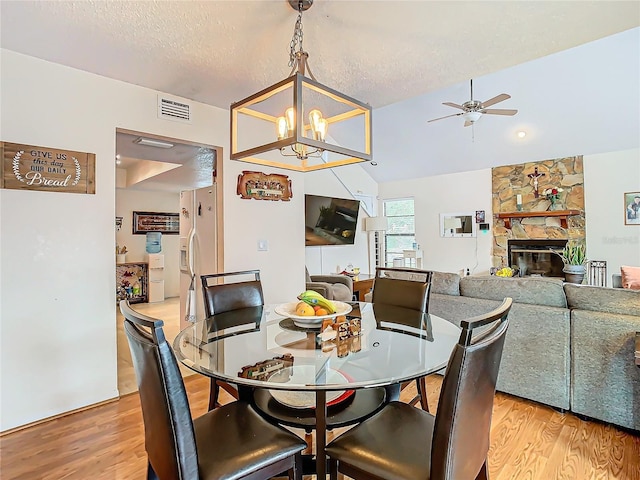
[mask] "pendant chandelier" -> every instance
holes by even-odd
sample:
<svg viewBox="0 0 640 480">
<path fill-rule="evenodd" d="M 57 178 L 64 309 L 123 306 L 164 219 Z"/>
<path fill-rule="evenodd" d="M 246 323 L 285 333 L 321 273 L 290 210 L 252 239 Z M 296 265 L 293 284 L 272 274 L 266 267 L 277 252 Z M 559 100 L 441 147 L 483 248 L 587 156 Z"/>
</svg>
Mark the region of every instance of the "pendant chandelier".
<svg viewBox="0 0 640 480">
<path fill-rule="evenodd" d="M 256 164 L 303 172 L 313 171 L 372 160 L 371 140 L 371 107 L 318 82 L 312 74 L 308 64 L 309 55 L 303 48 L 302 13 L 312 5 L 313 0 L 287 0 L 298 13 L 290 48 L 289 67 L 293 68 L 287 78 L 238 102 L 232 104 L 230 108 L 231 122 L 231 159 Z"/>
</svg>

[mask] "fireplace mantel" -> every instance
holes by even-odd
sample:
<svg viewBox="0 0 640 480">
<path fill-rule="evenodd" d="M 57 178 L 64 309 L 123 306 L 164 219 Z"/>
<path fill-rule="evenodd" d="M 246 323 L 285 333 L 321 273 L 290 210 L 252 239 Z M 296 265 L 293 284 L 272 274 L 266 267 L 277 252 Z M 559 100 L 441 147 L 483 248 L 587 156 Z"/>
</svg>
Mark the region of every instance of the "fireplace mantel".
<svg viewBox="0 0 640 480">
<path fill-rule="evenodd" d="M 535 211 L 525 212 L 521 211 L 515 212 L 504 212 L 495 214 L 496 219 L 497 218 L 503 219 L 506 228 L 511 228 L 511 220 L 515 218 L 544 217 L 558 217 L 560 220 L 562 228 L 568 228 L 567 220 L 568 216 L 579 215 L 583 212 L 579 210 L 555 210 L 553 211 Z"/>
</svg>

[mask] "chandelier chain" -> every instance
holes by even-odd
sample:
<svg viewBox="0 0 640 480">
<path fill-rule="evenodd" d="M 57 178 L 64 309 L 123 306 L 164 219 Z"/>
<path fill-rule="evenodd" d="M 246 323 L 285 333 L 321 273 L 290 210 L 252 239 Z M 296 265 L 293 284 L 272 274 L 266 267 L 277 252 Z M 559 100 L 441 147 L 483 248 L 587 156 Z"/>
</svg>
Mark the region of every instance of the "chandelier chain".
<svg viewBox="0 0 640 480">
<path fill-rule="evenodd" d="M 299 44 L 299 51 L 303 53 L 303 37 L 302 14 L 301 6 L 299 12 L 297 19 L 294 29 L 293 36 L 290 45 L 290 57 L 289 61 L 288 66 L 293 68 L 297 64 L 296 57 L 296 45 Z"/>
</svg>

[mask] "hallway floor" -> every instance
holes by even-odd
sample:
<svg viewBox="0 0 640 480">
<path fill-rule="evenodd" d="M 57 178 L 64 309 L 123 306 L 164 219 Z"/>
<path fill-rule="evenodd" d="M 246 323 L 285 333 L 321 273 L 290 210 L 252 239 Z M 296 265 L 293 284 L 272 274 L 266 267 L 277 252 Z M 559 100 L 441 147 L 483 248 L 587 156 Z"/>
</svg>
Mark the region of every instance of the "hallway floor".
<svg viewBox="0 0 640 480">
<path fill-rule="evenodd" d="M 132 308 L 138 312 L 164 321 L 164 331 L 168 342 L 172 343 L 180 330 L 180 297 L 167 298 L 164 302 L 150 303 L 142 303 L 132 304 Z M 129 348 L 123 326 L 123 316 L 117 307 L 117 338 L 118 372 L 118 389 L 121 396 L 137 391 L 137 384 Z M 179 364 L 184 377 L 192 374 L 195 372 Z"/>
</svg>

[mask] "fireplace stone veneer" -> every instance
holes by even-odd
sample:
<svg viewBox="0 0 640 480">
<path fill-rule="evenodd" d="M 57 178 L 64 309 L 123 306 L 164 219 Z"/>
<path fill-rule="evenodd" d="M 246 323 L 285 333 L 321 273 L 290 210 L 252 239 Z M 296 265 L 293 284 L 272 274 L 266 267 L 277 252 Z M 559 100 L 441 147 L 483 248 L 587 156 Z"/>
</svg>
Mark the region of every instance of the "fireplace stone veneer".
<svg viewBox="0 0 640 480">
<path fill-rule="evenodd" d="M 582 156 L 553 159 L 492 168 L 492 195 L 493 229 L 492 266 L 497 267 L 511 266 L 519 267 L 518 262 L 523 263 L 523 259 L 513 259 L 509 247 L 509 242 L 531 240 L 535 242 L 562 242 L 560 248 L 569 240 L 581 241 L 585 239 L 584 186 L 583 165 Z M 531 252 L 528 261 L 535 265 L 527 267 L 525 275 L 538 274 L 537 270 L 541 270 L 540 276 L 561 276 L 561 257 L 554 256 L 555 267 L 550 264 L 550 259 L 545 260 L 549 264 L 544 268 L 540 266 L 540 258 L 542 254 Z M 550 202 L 543 193 L 546 188 L 561 188 L 562 192 L 557 202 L 559 210 L 550 210 Z M 538 179 L 538 189 L 537 193 L 529 175 L 537 169 L 542 174 Z M 520 195 L 521 209 L 517 209 L 516 200 Z"/>
</svg>

